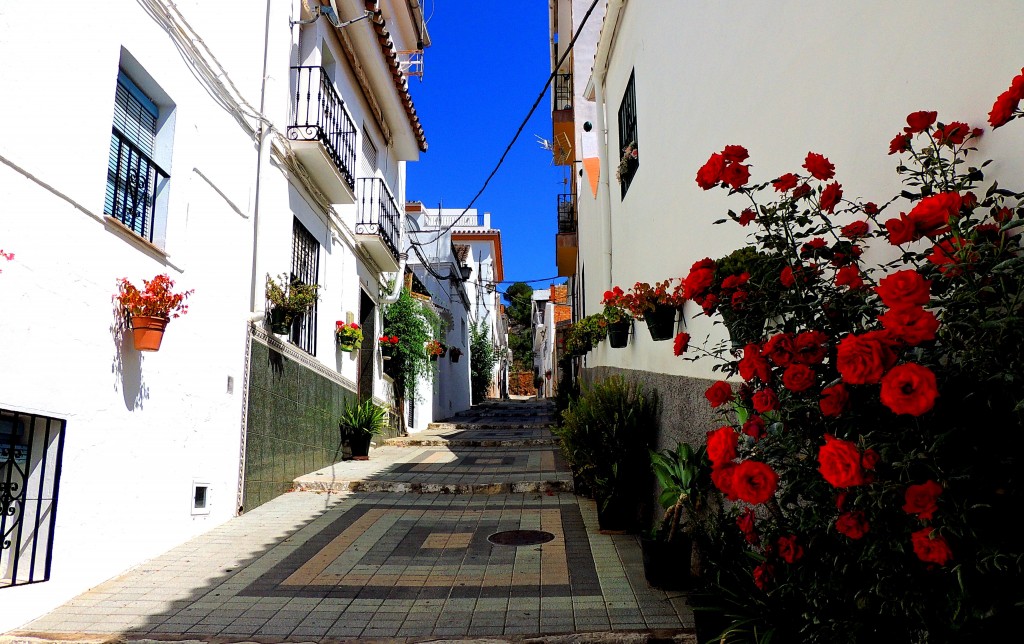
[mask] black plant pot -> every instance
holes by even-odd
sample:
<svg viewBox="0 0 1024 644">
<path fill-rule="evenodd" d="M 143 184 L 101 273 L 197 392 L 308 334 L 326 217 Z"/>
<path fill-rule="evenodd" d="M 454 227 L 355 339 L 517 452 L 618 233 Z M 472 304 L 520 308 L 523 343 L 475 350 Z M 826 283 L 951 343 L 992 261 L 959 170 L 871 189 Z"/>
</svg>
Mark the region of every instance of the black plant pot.
<svg viewBox="0 0 1024 644">
<path fill-rule="evenodd" d="M 645 577 L 648 584 L 652 587 L 664 590 L 685 590 L 692 586 L 690 563 L 692 551 L 692 540 L 686 537 L 677 537 L 677 541 L 669 542 L 643 537 L 641 541 L 642 555 Z"/>
<path fill-rule="evenodd" d="M 636 503 L 624 497 L 617 496 L 610 499 L 596 498 L 599 529 L 602 534 L 624 534 L 636 532 L 639 526 L 638 515 L 638 508 Z"/>
<path fill-rule="evenodd" d="M 755 310 L 743 312 L 736 312 L 723 308 L 720 311 L 724 323 L 730 335 L 731 344 L 734 349 L 739 349 L 753 342 L 757 342 L 763 334 L 766 321 L 763 314 Z"/>
<path fill-rule="evenodd" d="M 355 460 L 368 460 L 368 454 L 372 435 L 364 432 L 358 432 L 357 434 L 350 437 L 348 441 L 352 451 L 352 458 Z"/>
<path fill-rule="evenodd" d="M 610 347 L 615 348 L 622 348 L 626 347 L 628 343 L 629 333 L 632 325 L 631 321 L 626 320 L 609 324 L 608 331 L 608 336 Z"/>
<path fill-rule="evenodd" d="M 460 359 L 461 355 L 462 354 L 456 353 L 449 353 L 450 358 L 452 363 L 458 363 Z"/>
<path fill-rule="evenodd" d="M 652 340 L 659 341 L 669 340 L 673 338 L 674 332 L 676 308 L 666 305 L 657 305 L 654 311 L 648 312 L 644 314 L 644 318 L 647 324 Z"/>
<path fill-rule="evenodd" d="M 293 320 L 293 314 L 289 311 L 280 307 L 275 307 L 270 310 L 270 321 L 272 331 L 276 334 L 286 334 L 290 333 Z"/>
</svg>

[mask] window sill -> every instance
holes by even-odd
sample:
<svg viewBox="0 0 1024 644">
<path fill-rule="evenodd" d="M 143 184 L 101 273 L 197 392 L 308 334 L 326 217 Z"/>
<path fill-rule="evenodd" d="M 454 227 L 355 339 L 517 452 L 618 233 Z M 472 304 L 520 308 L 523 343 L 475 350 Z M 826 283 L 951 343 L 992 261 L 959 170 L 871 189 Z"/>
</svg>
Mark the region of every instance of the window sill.
<svg viewBox="0 0 1024 644">
<path fill-rule="evenodd" d="M 171 262 L 169 254 L 154 244 L 143 238 L 115 218 L 108 215 L 104 215 L 103 219 L 108 229 L 109 229 L 148 254 L 178 271 L 183 273 L 182 269 Z"/>
</svg>

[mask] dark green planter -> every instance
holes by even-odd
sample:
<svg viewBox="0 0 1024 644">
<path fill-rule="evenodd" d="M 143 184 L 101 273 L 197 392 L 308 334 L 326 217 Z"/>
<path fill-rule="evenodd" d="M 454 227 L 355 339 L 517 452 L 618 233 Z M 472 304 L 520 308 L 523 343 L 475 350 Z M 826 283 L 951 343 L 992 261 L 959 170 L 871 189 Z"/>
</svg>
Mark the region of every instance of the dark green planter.
<svg viewBox="0 0 1024 644">
<path fill-rule="evenodd" d="M 676 308 L 666 305 L 657 305 L 654 311 L 648 312 L 644 314 L 644 320 L 646 321 L 652 340 L 659 341 L 670 340 L 674 337 Z"/>
<path fill-rule="evenodd" d="M 686 537 L 677 537 L 676 541 L 671 542 L 643 537 L 641 541 L 642 557 L 645 576 L 648 584 L 652 587 L 664 590 L 684 590 L 690 588 L 693 582 L 691 577 L 690 562 L 692 551 L 692 540 Z"/>
<path fill-rule="evenodd" d="M 352 456 L 353 460 L 368 460 L 368 454 L 371 441 L 373 435 L 363 432 L 359 432 L 358 434 L 350 437 L 348 441 L 352 451 Z"/>
<path fill-rule="evenodd" d="M 609 499 L 596 497 L 598 522 L 600 531 L 606 534 L 624 534 L 637 532 L 639 528 L 639 508 L 636 501 L 623 496 L 615 496 Z"/>
<path fill-rule="evenodd" d="M 611 348 L 622 348 L 627 347 L 630 330 L 632 325 L 632 321 L 627 320 L 609 324 L 608 331 L 608 339 Z"/>
<path fill-rule="evenodd" d="M 270 316 L 271 329 L 276 334 L 286 334 L 290 333 L 294 318 L 293 314 L 285 308 L 276 307 L 271 309 Z"/>
</svg>

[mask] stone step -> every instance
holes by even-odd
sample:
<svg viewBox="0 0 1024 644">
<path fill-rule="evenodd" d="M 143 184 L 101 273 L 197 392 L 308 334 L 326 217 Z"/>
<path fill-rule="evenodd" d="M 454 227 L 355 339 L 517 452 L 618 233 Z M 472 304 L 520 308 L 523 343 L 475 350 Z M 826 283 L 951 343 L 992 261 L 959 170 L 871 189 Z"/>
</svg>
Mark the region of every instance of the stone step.
<svg viewBox="0 0 1024 644">
<path fill-rule="evenodd" d="M 573 493 L 573 484 L 571 480 L 504 481 L 468 483 L 424 482 L 394 481 L 384 478 L 375 479 L 321 481 L 297 480 L 294 485 L 294 490 L 335 493 L 348 492 L 377 492 L 407 494 L 479 494 L 488 495 L 538 493 L 548 494 Z"/>
</svg>

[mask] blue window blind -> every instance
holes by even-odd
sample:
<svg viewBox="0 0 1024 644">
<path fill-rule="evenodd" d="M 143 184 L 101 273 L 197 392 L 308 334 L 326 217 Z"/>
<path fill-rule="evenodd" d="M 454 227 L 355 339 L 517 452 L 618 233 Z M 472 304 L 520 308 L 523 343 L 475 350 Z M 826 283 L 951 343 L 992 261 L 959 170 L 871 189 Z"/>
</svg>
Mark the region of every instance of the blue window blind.
<svg viewBox="0 0 1024 644">
<path fill-rule="evenodd" d="M 115 104 L 104 208 L 105 214 L 112 216 L 136 233 L 152 242 L 152 228 L 158 181 L 168 176 L 153 162 L 159 111 L 155 103 L 132 82 L 123 72 L 119 72 L 115 97 Z"/>
</svg>

